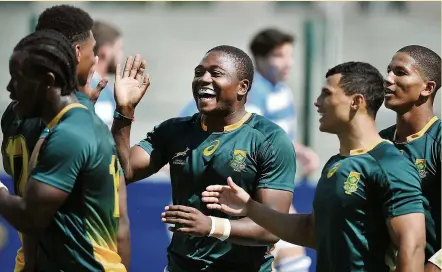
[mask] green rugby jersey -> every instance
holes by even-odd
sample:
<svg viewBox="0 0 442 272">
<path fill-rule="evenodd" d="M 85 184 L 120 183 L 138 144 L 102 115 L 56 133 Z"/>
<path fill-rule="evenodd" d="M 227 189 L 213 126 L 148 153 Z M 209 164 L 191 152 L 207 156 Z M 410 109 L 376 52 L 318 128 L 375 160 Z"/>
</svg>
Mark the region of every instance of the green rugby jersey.
<svg viewBox="0 0 442 272">
<path fill-rule="evenodd" d="M 3 136 L 1 148 L 4 169 L 6 173 L 12 177 L 15 195 L 24 196 L 29 174 L 28 164 L 34 148 L 38 139 L 47 135 L 46 126 L 40 118 L 32 118 L 20 120 L 14 110 L 14 106 L 17 102 L 13 101 L 8 106 L 4 112 L 1 119 L 1 127 Z M 78 101 L 92 112 L 94 111 L 94 105 L 86 95 L 77 91 L 76 94 Z M 24 267 L 24 256 L 23 249 L 20 247 L 17 253 L 15 272 L 20 272 Z M 22 240 L 21 234 L 19 233 L 20 240 Z"/>
<path fill-rule="evenodd" d="M 318 272 L 332 271 L 347 272 L 385 272 L 390 271 L 388 260 L 394 260 L 395 255 L 386 224 L 386 219 L 410 213 L 424 213 L 422 194 L 420 186 L 419 174 L 413 164 L 408 160 L 388 141 L 381 141 L 366 149 L 352 150 L 350 156 L 335 155 L 325 165 L 318 183 L 314 200 L 315 225 Z"/>
<path fill-rule="evenodd" d="M 80 104 L 71 104 L 63 109 L 48 125 L 48 133 L 38 155 L 38 159 L 31 174 L 32 179 L 69 193 L 69 197 L 55 214 L 53 220 L 43 234 L 38 238 L 37 259 L 37 271 L 126 271 L 117 252 L 117 236 L 119 217 L 119 201 L 118 197 L 119 175 L 119 165 L 114 141 L 106 125 L 93 113 Z"/>
<path fill-rule="evenodd" d="M 226 184 L 229 176 L 240 186 L 253 196 L 260 189 L 269 189 L 284 190 L 293 192 L 296 166 L 296 158 L 293 145 L 284 131 L 278 126 L 261 116 L 248 113 L 237 123 L 224 128 L 224 132 L 208 132 L 206 128 L 201 121 L 201 114 L 196 114 L 190 117 L 169 119 L 153 129 L 138 145 L 150 154 L 150 162 L 158 172 L 165 164 L 170 163 L 170 172 L 173 204 L 193 207 L 208 215 L 232 219 L 239 219 L 236 217 L 231 217 L 221 212 L 207 209 L 205 204 L 201 202 L 201 194 L 208 185 Z M 271 271 L 272 255 L 268 252 L 271 247 L 250 247 L 237 245 L 210 237 L 195 237 L 175 232 L 168 250 L 168 271 L 173 272 L 204 271 L 227 271 L 231 272 L 256 271 Z"/>
<path fill-rule="evenodd" d="M 396 136 L 396 124 L 383 130 L 379 133 L 382 137 L 393 142 L 398 149 L 411 160 L 418 170 L 420 175 L 423 195 L 428 200 L 432 218 L 435 224 L 435 229 L 429 221 L 431 219 L 427 217 L 427 247 L 426 258 L 427 260 L 437 251 L 441 248 L 441 122 L 438 117 L 434 116 L 424 127 L 421 131 L 407 137 L 405 142 L 401 143 L 395 142 Z"/>
</svg>

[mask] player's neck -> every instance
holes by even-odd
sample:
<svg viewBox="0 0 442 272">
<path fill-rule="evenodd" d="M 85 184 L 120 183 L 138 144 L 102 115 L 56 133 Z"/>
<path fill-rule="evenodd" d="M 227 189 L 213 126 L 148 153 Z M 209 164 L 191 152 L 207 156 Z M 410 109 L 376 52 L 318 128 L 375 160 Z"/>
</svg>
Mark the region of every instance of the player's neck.
<svg viewBox="0 0 442 272">
<path fill-rule="evenodd" d="M 242 108 L 228 115 L 223 117 L 219 116 L 206 115 L 202 115 L 202 120 L 203 124 L 207 127 L 207 131 L 216 132 L 220 132 L 224 131 L 224 128 L 228 126 L 232 125 L 240 121 L 247 113 L 244 108 Z"/>
<path fill-rule="evenodd" d="M 338 133 L 338 137 L 340 142 L 340 155 L 348 156 L 351 152 L 353 150 L 366 148 L 372 146 L 376 142 L 381 140 L 376 128 L 374 120 L 368 116 L 361 116 L 357 120 L 353 119 L 351 123 L 346 130 L 339 134 Z"/>
<path fill-rule="evenodd" d="M 422 105 L 422 107 L 414 107 L 409 111 L 405 113 L 401 114 L 397 113 L 396 124 L 396 141 L 400 142 L 405 141 L 407 137 L 418 132 L 423 129 L 428 122 L 433 118 L 435 114 L 434 114 L 432 105 Z"/>
<path fill-rule="evenodd" d="M 54 118 L 59 113 L 67 106 L 74 103 L 78 103 L 78 101 L 74 92 L 72 94 L 64 96 L 60 96 L 60 94 L 55 94 L 49 97 L 53 99 L 49 99 L 43 109 L 42 117 L 41 117 L 44 123 L 47 124 L 51 122 Z"/>
</svg>

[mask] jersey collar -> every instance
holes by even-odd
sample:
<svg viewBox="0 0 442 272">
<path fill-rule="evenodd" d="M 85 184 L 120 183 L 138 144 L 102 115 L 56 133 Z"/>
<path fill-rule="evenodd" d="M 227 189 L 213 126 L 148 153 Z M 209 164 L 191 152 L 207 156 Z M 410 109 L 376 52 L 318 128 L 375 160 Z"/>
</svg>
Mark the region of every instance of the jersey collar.
<svg viewBox="0 0 442 272">
<path fill-rule="evenodd" d="M 368 147 L 359 149 L 351 150 L 350 151 L 350 156 L 359 155 L 365 154 L 366 153 L 370 151 L 380 144 L 380 143 L 384 142 L 388 142 L 392 143 L 390 141 L 383 139 L 382 139 L 375 142 L 371 145 Z"/>
<path fill-rule="evenodd" d="M 410 135 L 406 137 L 406 142 L 410 142 L 419 138 L 423 136 L 428 130 L 438 119 L 438 117 L 436 116 L 434 116 L 420 131 L 414 134 Z M 394 141 L 396 142 L 396 137 L 397 129 L 395 129 L 393 140 Z"/>
<path fill-rule="evenodd" d="M 87 109 L 87 107 L 81 104 L 77 103 L 72 103 L 63 108 L 52 120 L 48 123 L 47 128 L 50 129 L 57 125 L 61 118 L 70 110 L 74 108 L 82 108 Z"/>
<path fill-rule="evenodd" d="M 224 132 L 232 131 L 242 126 L 245 122 L 249 120 L 252 115 L 252 113 L 246 113 L 242 119 L 235 123 L 231 125 L 225 126 L 224 128 Z M 201 121 L 201 128 L 205 131 L 207 131 L 207 126 L 203 123 L 203 119 L 201 118 L 200 117 Z"/>
</svg>

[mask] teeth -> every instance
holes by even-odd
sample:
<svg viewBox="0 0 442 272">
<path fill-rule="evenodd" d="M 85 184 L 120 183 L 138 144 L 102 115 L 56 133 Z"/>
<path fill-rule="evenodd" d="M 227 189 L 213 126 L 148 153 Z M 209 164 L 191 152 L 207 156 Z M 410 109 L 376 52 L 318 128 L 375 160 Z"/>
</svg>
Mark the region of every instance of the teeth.
<svg viewBox="0 0 442 272">
<path fill-rule="evenodd" d="M 216 95 L 216 92 L 214 90 L 205 88 L 202 88 L 198 90 L 198 94 L 201 95 Z"/>
</svg>

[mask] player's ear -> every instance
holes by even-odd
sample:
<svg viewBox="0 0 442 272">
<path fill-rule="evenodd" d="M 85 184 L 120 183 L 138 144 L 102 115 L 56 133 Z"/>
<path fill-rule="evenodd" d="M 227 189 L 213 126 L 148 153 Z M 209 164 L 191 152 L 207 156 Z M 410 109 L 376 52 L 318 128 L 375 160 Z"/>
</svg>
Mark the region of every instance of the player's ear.
<svg viewBox="0 0 442 272">
<path fill-rule="evenodd" d="M 351 109 L 355 111 L 359 110 L 365 103 L 365 99 L 363 95 L 360 94 L 356 94 L 352 96 Z"/>
<path fill-rule="evenodd" d="M 55 77 L 53 73 L 51 72 L 49 72 L 45 74 L 44 81 L 44 86 L 47 90 L 48 89 L 52 88 L 55 84 Z"/>
<path fill-rule="evenodd" d="M 76 43 L 74 47 L 75 49 L 76 58 L 77 60 L 77 65 L 80 61 L 81 57 L 81 46 L 80 44 Z"/>
<path fill-rule="evenodd" d="M 421 96 L 426 97 L 431 96 L 436 90 L 436 83 L 433 81 L 429 81 L 425 83 L 425 88 L 421 93 L 420 92 Z"/>
<path fill-rule="evenodd" d="M 250 82 L 250 81 L 246 79 L 242 79 L 244 80 L 241 80 L 239 86 L 238 95 L 242 96 L 246 95 L 248 90 L 249 90 Z"/>
</svg>

